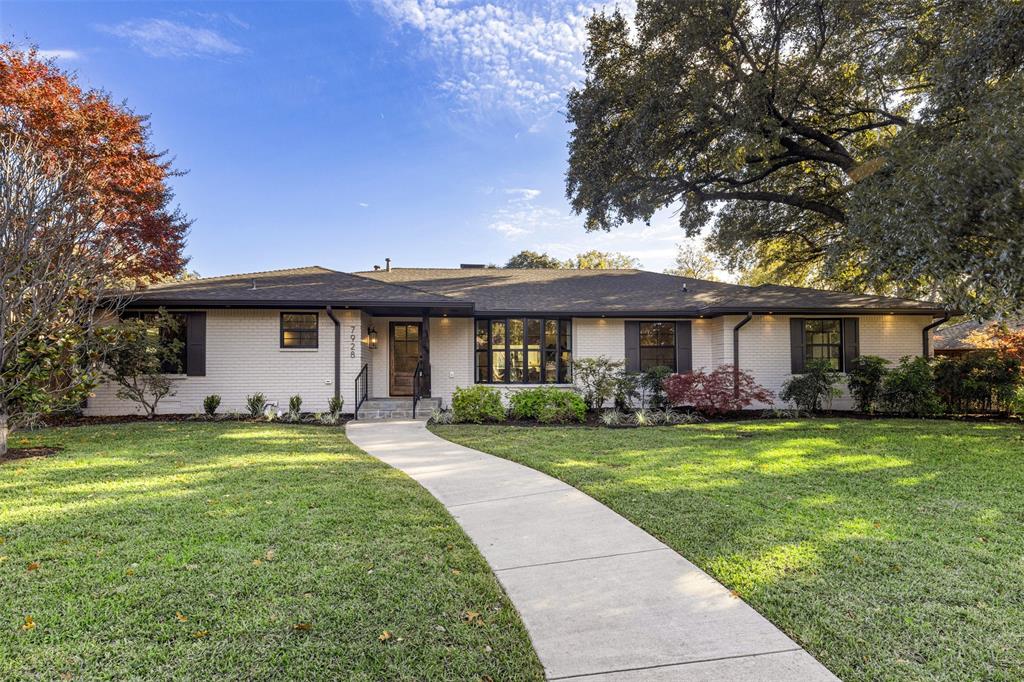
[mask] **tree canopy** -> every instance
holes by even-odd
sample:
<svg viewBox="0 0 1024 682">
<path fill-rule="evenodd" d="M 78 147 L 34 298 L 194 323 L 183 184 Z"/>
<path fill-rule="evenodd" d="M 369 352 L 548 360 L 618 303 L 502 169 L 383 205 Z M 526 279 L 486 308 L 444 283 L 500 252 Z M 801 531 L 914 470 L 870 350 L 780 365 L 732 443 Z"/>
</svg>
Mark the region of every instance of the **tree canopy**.
<svg viewBox="0 0 1024 682">
<path fill-rule="evenodd" d="M 558 268 L 562 268 L 562 262 L 556 258 L 552 257 L 545 253 L 539 253 L 529 250 L 524 250 L 509 259 L 503 267 L 514 269 L 535 269 Z"/>
<path fill-rule="evenodd" d="M 691 244 L 679 244 L 673 267 L 666 269 L 665 274 L 688 277 L 717 282 L 718 278 L 715 272 L 719 267 L 714 258 L 703 249 Z"/>
<path fill-rule="evenodd" d="M 517 269 L 628 269 L 642 267 L 638 259 L 619 252 L 605 252 L 594 250 L 579 253 L 575 257 L 562 261 L 547 254 L 524 250 L 509 259 L 503 267 Z"/>
<path fill-rule="evenodd" d="M 585 86 L 570 93 L 568 117 L 573 126 L 566 193 L 590 230 L 610 230 L 625 222 L 650 220 L 657 209 L 681 204 L 680 225 L 690 237 L 708 228 L 708 246 L 724 257 L 729 270 L 800 274 L 804 280 L 848 289 L 936 297 L 978 314 L 1024 307 L 1024 31 L 1024 3 L 1001 0 L 684 0 L 640 0 L 632 23 L 617 11 L 597 14 L 589 20 Z"/>
</svg>

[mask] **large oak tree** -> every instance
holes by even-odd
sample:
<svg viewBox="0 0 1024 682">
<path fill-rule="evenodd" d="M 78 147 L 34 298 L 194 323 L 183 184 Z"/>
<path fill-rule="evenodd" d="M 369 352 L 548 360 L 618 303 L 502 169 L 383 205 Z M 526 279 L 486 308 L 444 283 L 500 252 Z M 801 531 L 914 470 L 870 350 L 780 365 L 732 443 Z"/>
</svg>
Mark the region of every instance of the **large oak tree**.
<svg viewBox="0 0 1024 682">
<path fill-rule="evenodd" d="M 591 230 L 609 230 L 626 221 L 649 220 L 657 209 L 681 204 L 680 225 L 691 236 L 709 227 L 708 245 L 725 258 L 729 269 L 756 270 L 755 280 L 781 274 L 838 287 L 941 298 L 978 314 L 1022 308 L 1024 297 L 1024 3 L 1006 0 L 640 0 L 632 23 L 618 12 L 596 14 L 589 22 L 586 84 L 569 95 L 569 120 L 573 126 L 566 193 Z"/>
</svg>

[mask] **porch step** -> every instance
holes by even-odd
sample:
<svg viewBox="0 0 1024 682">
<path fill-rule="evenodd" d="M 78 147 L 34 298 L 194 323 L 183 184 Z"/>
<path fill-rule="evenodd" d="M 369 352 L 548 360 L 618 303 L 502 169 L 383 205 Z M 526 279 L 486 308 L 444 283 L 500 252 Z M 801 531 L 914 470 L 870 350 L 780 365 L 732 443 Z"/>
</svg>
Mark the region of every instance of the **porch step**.
<svg viewBox="0 0 1024 682">
<path fill-rule="evenodd" d="M 413 402 L 411 398 L 370 398 L 361 405 L 357 415 L 359 419 L 413 419 Z M 416 419 L 428 419 L 435 409 L 439 409 L 441 402 L 440 398 L 421 398 L 417 404 L 416 409 Z"/>
</svg>

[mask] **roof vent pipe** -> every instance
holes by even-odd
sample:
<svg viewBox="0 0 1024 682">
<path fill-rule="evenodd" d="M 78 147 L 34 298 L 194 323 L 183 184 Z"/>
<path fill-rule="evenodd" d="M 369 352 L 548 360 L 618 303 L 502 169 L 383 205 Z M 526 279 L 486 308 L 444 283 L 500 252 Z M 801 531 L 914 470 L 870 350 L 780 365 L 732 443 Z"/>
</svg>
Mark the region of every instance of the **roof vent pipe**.
<svg viewBox="0 0 1024 682">
<path fill-rule="evenodd" d="M 256 280 L 255 278 L 252 278 L 252 290 L 253 290 L 257 289 Z"/>
<path fill-rule="evenodd" d="M 381 267 L 380 266 L 375 264 L 373 267 L 373 270 L 376 271 L 380 271 L 381 269 Z"/>
<path fill-rule="evenodd" d="M 687 294 L 688 290 L 686 282 L 683 282 L 682 285 L 682 292 Z"/>
<path fill-rule="evenodd" d="M 391 259 L 389 258 L 385 258 L 385 271 L 389 272 L 392 270 L 391 265 Z"/>
</svg>

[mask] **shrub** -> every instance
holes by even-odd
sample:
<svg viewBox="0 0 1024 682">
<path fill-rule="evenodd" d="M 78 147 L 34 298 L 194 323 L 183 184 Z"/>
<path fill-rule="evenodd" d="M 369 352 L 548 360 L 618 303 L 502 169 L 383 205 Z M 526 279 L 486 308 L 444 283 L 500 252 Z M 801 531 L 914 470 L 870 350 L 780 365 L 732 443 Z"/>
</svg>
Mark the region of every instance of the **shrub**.
<svg viewBox="0 0 1024 682">
<path fill-rule="evenodd" d="M 429 420 L 431 424 L 441 424 L 439 425 L 452 424 L 454 421 L 454 416 L 452 410 L 439 409 L 435 409 L 432 414 Z"/>
<path fill-rule="evenodd" d="M 780 399 L 794 404 L 797 408 L 810 412 L 820 411 L 824 407 L 831 407 L 832 400 L 841 393 L 836 386 L 839 380 L 839 374 L 826 360 L 815 360 L 807 363 L 805 373 L 794 376 L 784 383 L 780 395 Z"/>
<path fill-rule="evenodd" d="M 665 379 L 672 374 L 672 370 L 665 366 L 656 366 L 640 374 L 639 383 L 643 393 L 642 401 L 645 406 L 652 409 L 663 409 L 668 405 L 668 401 L 664 386 Z"/>
<path fill-rule="evenodd" d="M 574 380 L 579 389 L 585 403 L 589 409 L 599 409 L 607 401 L 615 395 L 617 379 L 623 367 L 623 361 L 614 361 L 604 356 L 594 358 L 584 358 L 573 361 L 573 372 Z"/>
<path fill-rule="evenodd" d="M 221 397 L 216 394 L 212 394 L 205 397 L 203 401 L 203 406 L 205 414 L 209 417 L 213 417 L 215 414 L 221 403 Z"/>
<path fill-rule="evenodd" d="M 249 415 L 253 418 L 257 418 L 262 416 L 267 406 L 266 396 L 261 391 L 246 397 L 246 404 Z"/>
<path fill-rule="evenodd" d="M 640 381 L 640 374 L 622 369 L 616 372 L 614 379 L 613 399 L 616 410 L 623 411 L 627 411 L 633 408 L 635 400 L 639 397 Z"/>
<path fill-rule="evenodd" d="M 769 403 L 775 398 L 773 393 L 757 383 L 749 373 L 740 370 L 738 374 L 739 393 L 734 390 L 734 374 L 732 365 L 722 365 L 708 374 L 702 369 L 690 373 L 670 375 L 663 383 L 670 404 L 680 406 L 687 405 L 692 406 L 700 413 L 706 416 L 714 416 L 746 408 L 755 402 Z"/>
<path fill-rule="evenodd" d="M 1024 385 L 1017 388 L 1014 396 L 1009 405 L 1009 412 L 1014 415 L 1024 417 Z"/>
<path fill-rule="evenodd" d="M 290 420 L 295 421 L 299 420 L 301 413 L 302 399 L 300 395 L 297 394 L 290 397 L 289 400 L 288 416 Z"/>
<path fill-rule="evenodd" d="M 337 421 L 341 416 L 344 403 L 343 397 L 333 396 L 329 400 L 328 409 L 331 416 Z"/>
<path fill-rule="evenodd" d="M 605 426 L 614 427 L 622 425 L 626 420 L 626 415 L 617 410 L 607 410 L 602 412 L 600 416 L 601 421 Z"/>
<path fill-rule="evenodd" d="M 1016 392 L 1022 381 L 1020 362 L 1013 357 L 1001 356 L 996 350 L 983 350 L 973 352 L 961 357 L 939 359 L 933 366 L 935 376 L 936 392 L 945 404 L 947 411 L 958 413 L 1009 410 Z"/>
<path fill-rule="evenodd" d="M 468 388 L 456 388 L 452 400 L 452 409 L 455 422 L 480 423 L 491 421 L 501 421 L 506 417 L 506 411 L 502 404 L 500 392 L 496 389 L 481 385 Z"/>
<path fill-rule="evenodd" d="M 652 425 L 652 422 L 650 414 L 646 409 L 638 409 L 632 415 L 632 421 L 636 426 L 643 427 Z"/>
<path fill-rule="evenodd" d="M 937 414 L 942 411 L 942 404 L 935 391 L 935 383 L 932 367 L 925 357 L 903 357 L 898 366 L 890 370 L 884 379 L 880 403 L 886 411 L 913 416 L 925 416 Z"/>
<path fill-rule="evenodd" d="M 866 355 L 855 358 L 847 369 L 847 384 L 857 410 L 867 413 L 873 413 L 881 394 L 883 382 L 887 372 L 886 365 L 890 364 L 888 360 L 877 356 Z"/>
<path fill-rule="evenodd" d="M 511 416 L 517 419 L 534 419 L 547 423 L 555 423 L 571 421 L 585 421 L 586 405 L 580 396 L 573 392 L 550 387 L 540 387 L 518 391 L 510 397 L 510 410 Z"/>
</svg>

